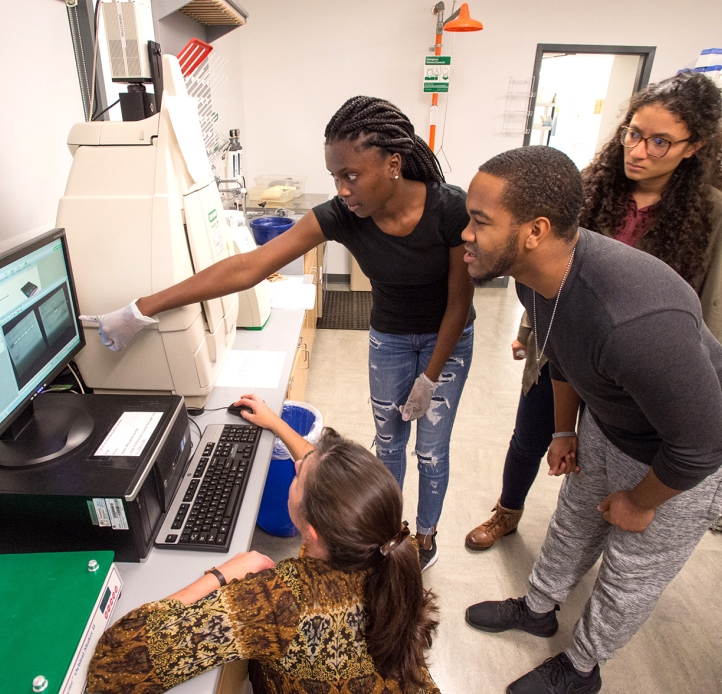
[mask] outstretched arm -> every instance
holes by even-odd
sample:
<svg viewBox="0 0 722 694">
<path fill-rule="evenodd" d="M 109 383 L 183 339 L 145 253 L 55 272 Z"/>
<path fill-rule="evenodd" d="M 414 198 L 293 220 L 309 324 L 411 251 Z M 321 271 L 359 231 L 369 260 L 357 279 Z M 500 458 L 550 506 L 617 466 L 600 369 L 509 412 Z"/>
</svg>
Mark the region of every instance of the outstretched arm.
<svg viewBox="0 0 722 694">
<path fill-rule="evenodd" d="M 324 241 L 324 237 L 314 213 L 310 212 L 289 230 L 250 253 L 237 255 L 224 259 L 183 281 L 166 289 L 133 302 L 127 306 L 107 314 L 94 316 L 80 316 L 82 320 L 98 323 L 103 344 L 115 351 L 122 350 L 143 327 L 158 321 L 151 317 L 161 312 L 186 305 L 227 295 L 252 287 L 283 266 Z"/>
<path fill-rule="evenodd" d="M 153 316 L 163 311 L 197 302 L 228 295 L 254 286 L 274 272 L 318 245 L 324 242 L 325 238 L 312 210 L 286 232 L 251 252 L 234 256 L 220 261 L 187 279 L 164 290 L 138 300 L 136 305 L 144 316 Z"/>
</svg>

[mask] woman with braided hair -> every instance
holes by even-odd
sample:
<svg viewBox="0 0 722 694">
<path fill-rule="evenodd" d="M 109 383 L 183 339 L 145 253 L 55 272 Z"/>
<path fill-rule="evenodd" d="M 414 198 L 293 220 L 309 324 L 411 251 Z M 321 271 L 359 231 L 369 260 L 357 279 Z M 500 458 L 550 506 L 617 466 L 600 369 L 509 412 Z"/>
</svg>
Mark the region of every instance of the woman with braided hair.
<svg viewBox="0 0 722 694">
<path fill-rule="evenodd" d="M 633 96 L 625 117 L 610 140 L 582 173 L 584 199 L 579 225 L 650 253 L 668 264 L 698 292 L 704 321 L 716 339 L 722 343 L 722 193 L 719 189 L 722 182 L 722 100 L 719 89 L 703 74 L 686 72 L 653 84 Z M 501 537 L 514 532 L 522 515 L 524 503 L 554 433 L 553 394 L 547 365 L 536 382 L 535 339 L 526 313 L 511 351 L 526 349 L 527 359 L 516 423 L 504 468 L 502 494 L 491 518 L 467 534 L 466 547 L 472 550 L 487 550 Z"/>
<path fill-rule="evenodd" d="M 419 497 L 416 522 L 422 568 L 432 566 L 437 557 L 435 535 L 449 478 L 449 442 L 457 407 L 470 367 L 473 345 L 473 288 L 466 270 L 461 233 L 468 223 L 463 190 L 445 183 L 437 158 L 416 134 L 408 118 L 390 102 L 368 97 L 355 97 L 344 103 L 326 127 L 326 164 L 336 183 L 337 197 L 313 210 L 325 237 L 342 243 L 350 250 L 371 282 L 373 295 L 369 344 L 369 376 L 371 400 L 376 431 L 375 451 L 403 488 L 411 420 L 417 420 L 416 453 L 419 475 Z"/>
<path fill-rule="evenodd" d="M 416 454 L 420 476 L 416 526 L 422 569 L 432 565 L 438 556 L 435 536 L 449 477 L 449 441 L 460 397 L 470 367 L 473 345 L 473 286 L 466 268 L 461 234 L 468 223 L 463 190 L 445 183 L 437 158 L 416 134 L 410 121 L 397 107 L 381 99 L 359 96 L 348 100 L 331 119 L 325 131 L 325 161 L 336 185 L 338 196 L 308 213 L 289 230 L 252 252 L 225 259 L 182 282 L 97 319 L 104 344 L 116 350 L 121 348 L 159 312 L 247 289 L 326 240 L 335 240 L 347 247 L 371 282 L 373 296 L 369 358 L 370 390 L 376 433 L 376 453 L 402 487 L 406 468 L 406 450 L 412 420 L 417 420 Z"/>
</svg>

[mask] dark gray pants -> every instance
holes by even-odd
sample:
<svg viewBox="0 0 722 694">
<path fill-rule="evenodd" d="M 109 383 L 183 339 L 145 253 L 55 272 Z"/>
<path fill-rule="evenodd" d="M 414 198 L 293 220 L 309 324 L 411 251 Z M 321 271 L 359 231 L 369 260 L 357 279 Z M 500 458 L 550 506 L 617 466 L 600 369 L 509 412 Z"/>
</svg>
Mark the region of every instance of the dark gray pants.
<svg viewBox="0 0 722 694">
<path fill-rule="evenodd" d="M 535 612 L 548 612 L 557 603 L 561 604 L 603 552 L 602 563 L 592 593 L 574 630 L 572 646 L 565 651 L 577 669 L 587 671 L 611 658 L 615 650 L 624 646 L 645 622 L 665 588 L 681 569 L 706 531 L 722 510 L 722 469 L 693 488 L 676 496 L 658 507 L 652 523 L 641 533 L 627 532 L 606 522 L 597 507 L 603 498 L 615 491 L 634 488 L 646 475 L 650 468 L 624 454 L 605 437 L 587 410 L 582 418 L 578 447 L 579 475 L 568 475 L 561 486 L 557 508 L 553 515 L 540 555 L 532 569 L 527 604 Z"/>
</svg>

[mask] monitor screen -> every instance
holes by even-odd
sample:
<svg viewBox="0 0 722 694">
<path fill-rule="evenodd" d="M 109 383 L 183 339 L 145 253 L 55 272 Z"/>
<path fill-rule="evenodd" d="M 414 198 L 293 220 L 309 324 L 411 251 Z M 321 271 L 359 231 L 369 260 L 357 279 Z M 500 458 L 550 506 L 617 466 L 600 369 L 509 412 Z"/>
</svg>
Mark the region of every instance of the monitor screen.
<svg viewBox="0 0 722 694">
<path fill-rule="evenodd" d="M 0 254 L 0 433 L 14 420 L 26 403 L 41 391 L 45 385 L 61 371 L 84 344 L 83 334 L 78 321 L 77 298 L 75 293 L 64 231 L 55 230 L 25 245 Z"/>
</svg>

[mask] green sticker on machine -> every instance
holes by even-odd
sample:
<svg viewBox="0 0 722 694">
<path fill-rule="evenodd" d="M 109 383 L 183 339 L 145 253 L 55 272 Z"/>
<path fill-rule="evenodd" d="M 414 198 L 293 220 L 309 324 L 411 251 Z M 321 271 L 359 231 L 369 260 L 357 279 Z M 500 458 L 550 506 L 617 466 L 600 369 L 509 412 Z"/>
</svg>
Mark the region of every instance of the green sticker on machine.
<svg viewBox="0 0 722 694">
<path fill-rule="evenodd" d="M 425 93 L 436 92 L 448 92 L 450 79 L 450 70 L 451 56 L 428 56 L 425 58 L 424 71 L 423 90 Z"/>
</svg>

